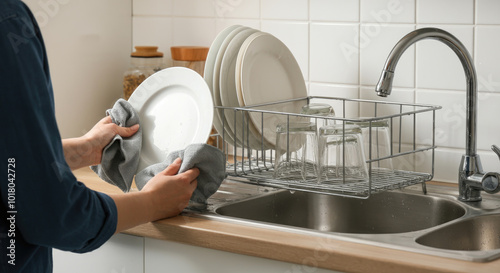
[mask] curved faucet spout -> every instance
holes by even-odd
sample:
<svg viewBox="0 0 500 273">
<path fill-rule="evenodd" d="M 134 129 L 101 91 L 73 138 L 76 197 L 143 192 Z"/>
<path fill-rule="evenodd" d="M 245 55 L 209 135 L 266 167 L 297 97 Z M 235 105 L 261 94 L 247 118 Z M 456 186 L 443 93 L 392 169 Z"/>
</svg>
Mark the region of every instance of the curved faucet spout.
<svg viewBox="0 0 500 273">
<path fill-rule="evenodd" d="M 422 28 L 409 33 L 398 42 L 390 53 L 386 61 L 382 74 L 376 87 L 376 91 L 379 96 L 385 97 L 391 93 L 392 86 L 392 82 L 396 66 L 401 56 L 405 51 L 409 47 L 418 41 L 425 39 L 434 39 L 442 42 L 449 46 L 457 55 L 463 66 L 467 82 L 467 106 L 466 126 L 467 130 L 466 135 L 466 156 L 475 156 L 477 144 L 476 141 L 476 129 L 477 119 L 476 115 L 477 99 L 477 80 L 476 71 L 471 56 L 463 44 L 453 35 L 443 30 L 435 28 Z"/>
<path fill-rule="evenodd" d="M 463 44 L 453 35 L 443 30 L 435 28 L 422 28 L 409 33 L 398 42 L 390 53 L 384 66 L 382 73 L 375 90 L 379 96 L 386 97 L 391 93 L 393 79 L 396 65 L 402 55 L 406 49 L 418 41 L 425 39 L 433 39 L 442 42 L 451 48 L 456 54 L 460 60 L 464 69 L 467 87 L 466 90 L 466 148 L 465 154 L 462 160 L 461 168 L 459 174 L 460 199 L 468 201 L 476 201 L 481 200 L 480 193 L 465 187 L 468 182 L 469 178 L 477 174 L 483 174 L 479 156 L 476 155 L 477 149 L 477 87 L 477 78 L 475 68 L 471 56 Z M 463 197 L 461 191 L 465 192 Z"/>
</svg>

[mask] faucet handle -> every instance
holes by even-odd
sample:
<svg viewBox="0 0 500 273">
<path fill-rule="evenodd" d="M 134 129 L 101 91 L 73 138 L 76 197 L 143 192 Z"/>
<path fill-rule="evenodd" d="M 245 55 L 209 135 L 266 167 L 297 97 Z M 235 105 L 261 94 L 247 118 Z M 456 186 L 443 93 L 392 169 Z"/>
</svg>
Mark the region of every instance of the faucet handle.
<svg viewBox="0 0 500 273">
<path fill-rule="evenodd" d="M 496 193 L 500 191 L 500 173 L 494 172 L 487 172 L 483 177 L 482 182 L 482 186 L 483 190 L 489 193 Z"/>
<path fill-rule="evenodd" d="M 489 193 L 495 193 L 500 191 L 500 173 L 494 172 L 488 172 L 483 176 L 482 183 L 483 190 L 484 190 Z M 492 145 L 491 148 L 497 155 L 500 160 L 500 150 L 496 145 Z"/>
<path fill-rule="evenodd" d="M 500 147 L 499 149 L 496 145 L 492 145 L 491 148 L 493 151 L 494 152 L 496 153 L 500 160 Z"/>
</svg>

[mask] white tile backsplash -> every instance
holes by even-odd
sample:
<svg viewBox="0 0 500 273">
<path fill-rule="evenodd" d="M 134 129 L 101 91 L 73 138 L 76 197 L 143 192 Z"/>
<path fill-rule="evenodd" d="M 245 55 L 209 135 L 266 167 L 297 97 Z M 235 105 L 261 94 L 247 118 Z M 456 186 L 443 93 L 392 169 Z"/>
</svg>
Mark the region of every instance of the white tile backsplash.
<svg viewBox="0 0 500 273">
<path fill-rule="evenodd" d="M 461 149 L 437 148 L 435 152 L 434 167 L 434 180 L 439 181 L 457 183 L 458 179 L 458 167 L 460 164 L 462 156 L 465 150 Z M 429 157 L 428 160 L 432 160 Z"/>
<path fill-rule="evenodd" d="M 180 17 L 178 18 L 174 18 L 173 23 L 173 27 L 172 31 L 173 35 L 173 45 L 180 46 L 180 45 L 195 46 L 210 46 L 216 34 L 215 31 L 215 18 L 190 18 Z"/>
<path fill-rule="evenodd" d="M 342 0 L 310 0 L 310 20 L 321 21 L 348 22 L 359 22 L 359 0 L 352 0 L 348 1 Z"/>
<path fill-rule="evenodd" d="M 334 83 L 358 84 L 359 57 L 358 40 L 357 36 L 359 25 L 349 24 L 328 24 L 312 23 L 310 27 L 310 78 L 311 81 Z"/>
<path fill-rule="evenodd" d="M 215 24 L 216 24 L 215 29 L 216 27 L 215 33 L 216 35 L 223 30 L 228 27 L 235 25 L 240 25 L 260 30 L 261 26 L 260 20 L 252 19 L 233 19 L 217 18 Z M 215 39 L 215 35 L 211 40 Z"/>
<path fill-rule="evenodd" d="M 170 48 L 173 44 L 173 33 L 171 32 L 173 24 L 173 19 L 168 17 L 134 17 L 132 23 L 133 21 L 133 37 L 132 42 L 133 46 L 142 46 L 146 45 L 155 46 L 159 46 L 158 51 L 163 52 L 164 54 L 164 58 L 167 60 L 171 59 Z"/>
<path fill-rule="evenodd" d="M 496 0 L 476 0 L 476 24 L 500 24 L 500 1 Z"/>
<path fill-rule="evenodd" d="M 171 16 L 173 9 L 173 0 L 133 0 L 133 16 L 139 16 L 143 15 L 146 16 Z"/>
<path fill-rule="evenodd" d="M 216 6 L 218 1 L 193 0 L 173 0 L 173 15 L 177 16 L 196 17 L 214 17 L 216 13 Z"/>
<path fill-rule="evenodd" d="M 367 24 L 362 24 L 360 31 L 360 80 L 362 85 L 376 85 L 380 76 L 385 61 L 396 43 L 406 34 L 414 30 L 414 25 L 393 25 Z M 395 87 L 413 87 L 415 74 L 414 72 L 415 62 L 415 55 L 414 46 L 410 46 L 401 57 L 398 62 L 393 85 Z"/>
<path fill-rule="evenodd" d="M 465 91 L 433 90 L 418 90 L 416 97 L 416 103 L 425 104 L 439 105 L 443 107 L 436 115 L 436 135 L 435 142 L 439 147 L 456 148 L 460 148 L 465 147 L 465 129 L 466 123 L 465 98 L 466 94 Z M 426 136 L 424 141 L 422 136 L 418 135 L 419 139 L 426 144 L 430 144 L 429 140 Z M 430 122 L 427 120 L 419 120 L 419 122 L 424 123 Z"/>
<path fill-rule="evenodd" d="M 479 91 L 493 91 L 500 92 L 500 52 L 499 48 L 500 40 L 500 26 L 476 26 L 475 44 L 476 46 L 475 63 L 479 84 Z"/>
<path fill-rule="evenodd" d="M 499 105 L 500 99 L 500 93 L 488 93 L 480 93 L 478 97 L 478 110 L 477 114 L 478 118 L 478 126 L 477 124 L 479 135 L 478 133 L 477 145 L 478 149 L 486 150 L 490 150 L 491 145 L 496 144 L 494 145 L 500 146 L 500 128 L 498 119 L 500 116 L 500 109 Z"/>
<path fill-rule="evenodd" d="M 361 22 L 367 22 L 383 24 L 400 23 L 415 23 L 415 0 L 360 0 Z"/>
<path fill-rule="evenodd" d="M 444 43 L 429 39 L 419 42 L 416 47 L 416 60 L 417 64 L 416 79 L 417 88 L 443 89 L 458 90 L 465 90 L 466 84 L 465 76 L 463 67 L 457 55 Z M 459 39 L 468 50 L 471 56 L 473 56 L 473 37 L 474 35 L 472 26 L 429 25 L 418 25 L 417 28 L 432 27 L 436 27 L 447 31 Z"/>
<path fill-rule="evenodd" d="M 442 24 L 440 23 L 453 24 L 473 24 L 474 12 L 474 0 L 417 0 L 416 10 L 417 18 L 417 23 Z"/>
<path fill-rule="evenodd" d="M 263 19 L 283 19 L 304 20 L 308 20 L 308 11 L 309 13 L 308 4 L 308 0 L 266 0 L 261 2 L 261 15 Z"/>
<path fill-rule="evenodd" d="M 218 1 L 213 1 L 215 6 L 215 13 L 218 18 L 235 18 L 258 19 L 260 16 L 260 0 L 220 0 Z"/>
<path fill-rule="evenodd" d="M 415 29 L 425 27 L 437 27 L 451 32 L 465 45 L 474 59 L 477 70 L 479 91 L 478 142 L 479 154 L 484 155 L 483 164 L 486 171 L 497 167 L 496 156 L 488 149 L 491 144 L 500 144 L 500 127 L 495 118 L 500 116 L 500 51 L 497 46 L 500 42 L 500 1 L 496 0 L 279 0 L 219 0 L 215 1 L 195 0 L 133 0 L 133 44 L 156 44 L 169 56 L 169 46 L 187 44 L 209 46 L 219 31 L 230 25 L 239 24 L 269 32 L 284 42 L 294 54 L 305 77 L 310 95 L 315 95 L 441 105 L 443 109 L 436 111 L 436 148 L 435 180 L 456 181 L 456 172 L 465 144 L 465 78 L 462 66 L 456 55 L 445 45 L 433 40 L 420 41 L 405 52 L 397 66 L 392 95 L 387 98 L 378 98 L 373 90 L 389 52 L 400 38 Z M 404 120 L 402 149 L 412 142 L 412 122 Z M 354 106 L 346 110 L 347 115 L 355 116 L 372 114 L 373 109 L 360 109 Z M 430 144 L 429 132 L 419 132 L 416 145 Z M 409 163 L 402 159 L 401 163 L 419 171 L 419 158 Z M 420 114 L 417 124 L 430 122 L 431 118 Z M 336 104 L 335 108 L 337 115 L 342 114 L 341 105 Z M 378 114 L 391 109 L 381 107 Z"/>
</svg>

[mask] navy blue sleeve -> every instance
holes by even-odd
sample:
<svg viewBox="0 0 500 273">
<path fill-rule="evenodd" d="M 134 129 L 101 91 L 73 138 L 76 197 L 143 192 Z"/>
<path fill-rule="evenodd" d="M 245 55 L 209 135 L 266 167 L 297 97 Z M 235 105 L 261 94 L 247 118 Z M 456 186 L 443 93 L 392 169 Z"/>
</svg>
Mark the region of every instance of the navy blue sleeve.
<svg viewBox="0 0 500 273">
<path fill-rule="evenodd" d="M 25 240 L 28 244 L 55 248 L 77 252 L 87 252 L 98 248 L 114 234 L 117 222 L 117 211 L 113 200 L 108 196 L 89 189 L 75 178 L 65 160 L 55 116 L 53 93 L 46 53 L 40 31 L 30 11 L 23 3 L 23 10 L 0 10 L 0 121 L 1 132 L 0 149 L 0 162 L 1 170 L 0 187 L 2 204 L 0 209 L 8 212 L 8 190 L 15 184 L 15 203 L 16 219 L 15 223 L 18 240 Z M 9 186 L 7 171 L 8 161 L 15 162 L 15 166 L 8 166 L 16 172 Z M 68 63 L 68 70 L 74 64 Z"/>
</svg>

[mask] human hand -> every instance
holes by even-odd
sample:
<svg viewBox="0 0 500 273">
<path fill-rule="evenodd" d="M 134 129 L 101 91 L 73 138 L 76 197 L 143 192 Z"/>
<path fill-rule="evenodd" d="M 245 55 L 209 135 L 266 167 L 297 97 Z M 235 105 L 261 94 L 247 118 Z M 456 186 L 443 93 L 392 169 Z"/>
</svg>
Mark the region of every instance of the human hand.
<svg viewBox="0 0 500 273">
<path fill-rule="evenodd" d="M 141 191 L 109 195 L 114 201 L 118 212 L 116 232 L 117 233 L 138 225 L 149 222 L 178 215 L 187 205 L 197 185 L 197 178 L 200 171 L 196 168 L 191 169 L 183 173 L 177 174 L 180 168 L 181 160 L 177 159 L 163 171 L 159 173 L 148 182 Z"/>
<path fill-rule="evenodd" d="M 122 127 L 112 122 L 111 117 L 107 116 L 99 121 L 91 130 L 82 137 L 65 139 L 62 140 L 64 154 L 66 161 L 72 170 L 91 165 L 97 165 L 101 163 L 102 153 L 104 148 L 117 134 L 123 137 L 129 137 L 135 134 L 139 128 L 139 124 L 129 127 Z"/>
<path fill-rule="evenodd" d="M 199 170 L 196 168 L 190 169 L 183 173 L 177 174 L 181 165 L 181 159 L 178 158 L 164 170 L 151 179 L 144 187 L 141 192 L 149 192 L 153 203 L 154 216 L 155 220 L 175 216 L 179 214 L 183 209 L 187 207 L 189 201 L 193 193 L 197 186 L 197 178 L 199 174 Z"/>
<path fill-rule="evenodd" d="M 104 147 L 106 147 L 115 136 L 118 135 L 125 138 L 133 135 L 139 130 L 139 125 L 137 124 L 130 127 L 122 127 L 112 122 L 111 116 L 107 116 L 102 119 L 87 133 L 82 137 L 87 140 L 92 150 L 92 154 L 91 165 L 96 165 L 101 163 L 102 154 Z"/>
</svg>

